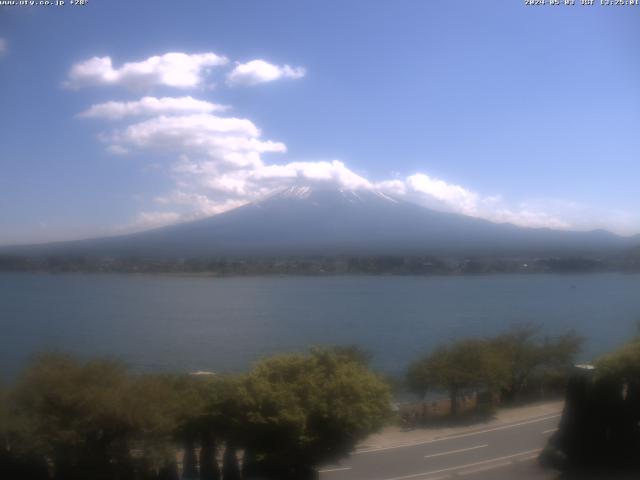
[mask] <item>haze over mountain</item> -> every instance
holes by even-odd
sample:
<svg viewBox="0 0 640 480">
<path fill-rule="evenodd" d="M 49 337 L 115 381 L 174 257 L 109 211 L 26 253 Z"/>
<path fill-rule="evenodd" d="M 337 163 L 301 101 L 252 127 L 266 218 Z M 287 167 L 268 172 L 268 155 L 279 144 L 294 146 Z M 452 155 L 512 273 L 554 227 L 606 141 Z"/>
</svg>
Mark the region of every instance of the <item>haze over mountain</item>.
<svg viewBox="0 0 640 480">
<path fill-rule="evenodd" d="M 34 256 L 42 255 L 120 257 L 134 256 L 147 257 L 180 258 L 238 256 L 339 255 L 413 254 L 444 255 L 576 255 L 618 251 L 640 243 L 637 237 L 622 237 L 600 230 L 585 232 L 524 228 L 508 224 L 498 224 L 472 217 L 432 210 L 367 189 L 353 190 L 302 186 L 289 188 L 262 200 L 208 218 L 122 236 L 4 248 L 0 252 Z"/>
</svg>

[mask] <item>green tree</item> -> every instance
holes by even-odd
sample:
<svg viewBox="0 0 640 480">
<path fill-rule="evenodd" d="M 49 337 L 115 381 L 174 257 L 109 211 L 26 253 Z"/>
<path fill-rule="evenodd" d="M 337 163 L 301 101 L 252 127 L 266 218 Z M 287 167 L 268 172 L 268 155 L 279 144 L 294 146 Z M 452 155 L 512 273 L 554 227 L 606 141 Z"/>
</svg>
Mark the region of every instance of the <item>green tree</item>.
<svg viewBox="0 0 640 480">
<path fill-rule="evenodd" d="M 639 471 L 640 468 L 640 336 L 613 352 L 598 359 L 595 363 L 596 385 L 600 385 L 600 390 L 608 390 L 606 397 L 609 403 L 601 402 L 598 413 L 602 417 L 607 416 L 611 419 L 616 419 L 612 426 L 620 443 L 613 449 L 619 452 L 625 451 L 629 459 L 633 459 Z"/>
<path fill-rule="evenodd" d="M 507 375 L 505 366 L 500 357 L 488 341 L 471 339 L 459 341 L 448 346 L 440 347 L 433 352 L 419 359 L 410 365 L 407 374 L 408 386 L 415 392 L 424 396 L 428 388 L 432 386 L 448 391 L 451 404 L 451 416 L 457 416 L 459 409 L 459 397 L 465 390 L 481 388 L 486 388 L 492 390 L 502 385 Z"/>
<path fill-rule="evenodd" d="M 327 352 L 332 352 L 340 357 L 345 358 L 349 361 L 353 361 L 365 367 L 369 366 L 374 355 L 369 351 L 357 345 L 338 345 L 324 348 Z"/>
<path fill-rule="evenodd" d="M 166 384 L 167 388 L 171 390 L 174 400 L 176 419 L 176 425 L 174 434 L 175 442 L 183 448 L 183 468 L 182 475 L 184 479 L 195 479 L 200 477 L 199 462 L 195 449 L 200 446 L 203 458 L 204 476 L 209 479 L 215 478 L 217 467 L 215 461 L 214 426 L 212 420 L 212 415 L 215 410 L 211 408 L 213 400 L 216 396 L 219 382 L 216 375 L 186 375 L 167 375 L 160 377 Z"/>
<path fill-rule="evenodd" d="M 350 452 L 360 440 L 382 427 L 389 415 L 391 399 L 388 386 L 376 375 L 366 368 L 350 354 L 331 349 L 313 349 L 309 355 L 296 354 L 275 356 L 258 363 L 243 381 L 244 424 L 242 430 L 245 436 L 243 443 L 264 472 L 272 478 L 285 479 L 302 479 L 313 476 L 313 466 L 342 457 Z"/>
<path fill-rule="evenodd" d="M 536 340 L 540 327 L 529 325 L 515 326 L 507 332 L 496 337 L 492 342 L 494 347 L 502 357 L 508 369 L 508 378 L 502 389 L 502 398 L 512 402 L 525 387 L 532 374 L 545 360 L 543 352 Z"/>
<path fill-rule="evenodd" d="M 429 362 L 424 358 L 411 364 L 410 365 L 405 375 L 405 383 L 409 391 L 413 393 L 420 398 L 422 404 L 421 421 L 425 422 L 427 418 L 427 393 L 433 385 L 434 380 L 431 375 L 430 366 Z"/>
<path fill-rule="evenodd" d="M 107 360 L 94 360 L 84 363 L 60 354 L 45 354 L 36 357 L 18 381 L 12 399 L 12 415 L 15 427 L 15 445 L 26 452 L 34 452 L 46 456 L 52 464 L 55 479 L 74 480 L 84 478 L 100 479 L 148 477 L 166 470 L 175 459 L 173 436 L 178 424 L 180 408 L 178 398 L 165 380 L 158 376 L 131 376 L 122 364 Z"/>
<path fill-rule="evenodd" d="M 607 377 L 619 377 L 623 382 L 640 383 L 640 337 L 620 347 L 620 348 L 613 352 L 603 356 L 596 360 L 595 365 L 598 378 Z"/>
<path fill-rule="evenodd" d="M 79 478 L 83 475 L 90 475 L 96 478 L 107 478 L 108 472 L 117 467 L 122 458 L 114 458 L 115 464 L 110 463 L 109 455 L 123 438 L 128 429 L 121 411 L 121 399 L 126 383 L 126 372 L 122 366 L 113 362 L 92 361 L 82 366 L 70 357 L 50 354 L 37 357 L 18 382 L 13 400 L 16 423 L 19 427 L 19 442 L 25 448 L 44 453 L 54 464 L 54 478 Z"/>
<path fill-rule="evenodd" d="M 567 471 L 587 473 L 591 472 L 606 473 L 603 478 L 640 478 L 640 339 L 636 339 L 595 361 L 595 370 L 591 367 L 576 368 L 569 379 L 563 414 L 560 421 L 558 434 L 552 437 L 542 455 L 543 462 Z"/>
<path fill-rule="evenodd" d="M 431 366 L 427 356 L 410 364 L 405 376 L 406 384 L 409 390 L 410 391 L 415 394 L 422 400 L 424 400 L 429 390 L 433 385 L 434 379 L 432 375 Z"/>
<path fill-rule="evenodd" d="M 568 332 L 557 336 L 540 338 L 541 327 L 531 325 L 519 325 L 496 337 L 491 342 L 493 347 L 504 363 L 508 371 L 508 378 L 502 389 L 502 399 L 508 401 L 515 401 L 528 388 L 532 378 L 566 377 L 575 357 L 580 350 L 583 339 L 573 332 Z"/>
<path fill-rule="evenodd" d="M 545 366 L 552 369 L 566 369 L 571 367 L 577 355 L 581 351 L 584 341 L 583 337 L 572 331 L 567 332 L 553 337 L 546 337 L 542 343 L 543 355 L 546 359 L 544 363 Z"/>
<path fill-rule="evenodd" d="M 218 480 L 221 474 L 226 478 L 239 478 L 239 466 L 237 458 L 238 446 L 246 448 L 247 428 L 246 418 L 248 410 L 249 400 L 244 383 L 246 376 L 231 376 L 217 377 L 207 397 L 207 414 L 205 418 L 208 438 L 203 439 L 201 454 L 201 479 L 206 480 Z M 224 443 L 222 472 L 220 472 L 216 457 L 217 448 L 222 447 Z M 204 459 L 203 456 L 205 445 L 209 445 L 209 451 Z"/>
</svg>

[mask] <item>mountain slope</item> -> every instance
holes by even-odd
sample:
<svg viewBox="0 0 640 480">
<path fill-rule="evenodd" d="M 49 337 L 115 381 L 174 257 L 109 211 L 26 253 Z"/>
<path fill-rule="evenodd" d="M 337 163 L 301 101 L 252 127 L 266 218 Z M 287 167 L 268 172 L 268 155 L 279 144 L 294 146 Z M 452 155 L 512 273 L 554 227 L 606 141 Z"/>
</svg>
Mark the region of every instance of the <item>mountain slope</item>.
<svg viewBox="0 0 640 480">
<path fill-rule="evenodd" d="M 620 249 L 631 245 L 633 241 L 604 231 L 576 232 L 522 228 L 507 224 L 497 224 L 481 219 L 431 210 L 369 190 L 314 189 L 307 187 L 294 187 L 260 201 L 209 218 L 129 235 L 35 246 L 12 248 L 13 253 L 37 255 L 134 256 L 161 257 L 200 257 L 266 255 L 404 254 L 579 254 Z"/>
</svg>

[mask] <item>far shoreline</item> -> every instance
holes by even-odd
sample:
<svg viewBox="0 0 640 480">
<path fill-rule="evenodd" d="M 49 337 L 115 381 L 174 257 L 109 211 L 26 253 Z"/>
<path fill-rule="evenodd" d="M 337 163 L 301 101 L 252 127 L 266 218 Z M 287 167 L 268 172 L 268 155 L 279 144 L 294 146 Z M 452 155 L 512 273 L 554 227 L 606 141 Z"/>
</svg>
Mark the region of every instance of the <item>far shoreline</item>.
<svg viewBox="0 0 640 480">
<path fill-rule="evenodd" d="M 434 273 L 430 274 L 416 273 L 397 273 L 389 272 L 383 273 L 351 272 L 337 273 L 333 272 L 327 273 L 307 273 L 303 272 L 279 273 L 227 273 L 205 272 L 136 272 L 80 270 L 72 271 L 26 270 L 0 270 L 0 275 L 18 274 L 48 276 L 117 276 L 140 277 L 188 278 L 199 279 L 225 279 L 248 278 L 292 278 L 296 277 L 305 278 L 370 278 L 374 277 L 389 278 L 476 278 L 510 276 L 526 277 L 541 276 L 588 276 L 611 275 L 631 276 L 640 275 L 640 271 L 630 271 L 620 270 L 600 271 L 530 272 L 492 272 L 470 273 Z"/>
</svg>

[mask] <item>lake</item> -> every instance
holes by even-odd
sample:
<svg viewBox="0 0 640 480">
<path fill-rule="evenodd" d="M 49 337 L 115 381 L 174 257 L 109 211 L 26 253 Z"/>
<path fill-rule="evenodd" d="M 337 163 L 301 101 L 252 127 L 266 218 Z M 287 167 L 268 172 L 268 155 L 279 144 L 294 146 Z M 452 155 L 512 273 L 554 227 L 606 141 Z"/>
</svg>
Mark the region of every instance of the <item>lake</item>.
<svg viewBox="0 0 640 480">
<path fill-rule="evenodd" d="M 11 379 L 34 351 L 61 350 L 84 356 L 116 356 L 138 371 L 239 371 L 260 357 L 277 352 L 298 351 L 317 344 L 358 344 L 374 353 L 374 367 L 388 373 L 399 373 L 415 357 L 441 343 L 466 336 L 497 334 L 515 323 L 539 323 L 551 334 L 572 329 L 588 338 L 583 356 L 585 360 L 619 345 L 635 335 L 640 314 L 640 275 L 606 274 L 578 275 L 511 275 L 432 277 L 407 276 L 265 277 L 208 278 L 202 277 L 66 274 L 0 274 L 0 375 Z"/>
</svg>

